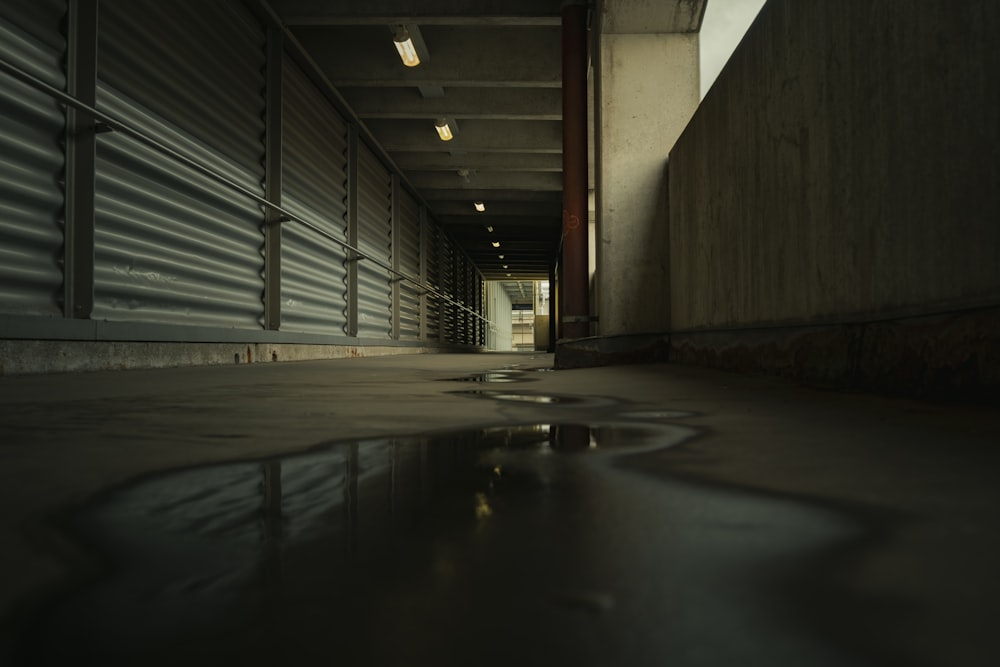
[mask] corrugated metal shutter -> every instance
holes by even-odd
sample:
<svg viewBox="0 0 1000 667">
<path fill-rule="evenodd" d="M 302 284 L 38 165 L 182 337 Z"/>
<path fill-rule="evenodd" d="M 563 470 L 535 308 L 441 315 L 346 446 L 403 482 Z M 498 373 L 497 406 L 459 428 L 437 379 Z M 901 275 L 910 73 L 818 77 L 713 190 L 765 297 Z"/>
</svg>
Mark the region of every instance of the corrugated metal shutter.
<svg viewBox="0 0 1000 667">
<path fill-rule="evenodd" d="M 261 327 L 263 282 L 263 212 L 254 201 L 132 140 L 112 133 L 98 137 L 94 319 L 253 328 Z M 241 4 L 198 0 L 103 0 L 100 17 L 98 107 L 262 196 L 264 115 L 265 29 Z"/>
<path fill-rule="evenodd" d="M 439 290 L 441 286 L 441 273 L 439 257 L 439 249 L 441 241 L 441 233 L 438 227 L 432 224 L 427 224 L 425 230 L 429 238 L 425 246 L 427 250 L 426 269 L 426 282 L 432 287 Z M 440 297 L 430 293 L 425 301 L 426 311 L 425 323 L 427 340 L 438 341 L 441 333 L 440 320 L 442 310 Z"/>
<path fill-rule="evenodd" d="M 467 303 L 468 289 L 468 269 L 465 256 L 458 250 L 455 257 L 455 287 L 454 298 L 458 303 L 463 305 Z M 456 342 L 463 344 L 468 343 L 468 312 L 456 304 Z"/>
<path fill-rule="evenodd" d="M 63 241 L 64 197 L 61 182 L 65 162 L 61 139 L 65 129 L 65 115 L 52 98 L 0 73 L 0 313 L 60 316 L 63 279 L 61 261 Z M 0 9 L 0 57 L 52 85 L 64 90 L 63 59 L 67 44 L 58 29 L 65 11 L 65 2 L 30 0 L 11 2 L 5 0 Z"/>
<path fill-rule="evenodd" d="M 441 289 L 450 299 L 455 300 L 455 255 L 451 240 L 442 231 L 440 243 L 440 265 Z M 457 342 L 456 333 L 457 329 L 455 305 L 451 302 L 446 302 L 441 305 L 442 311 L 441 325 L 444 341 L 451 343 Z"/>
<path fill-rule="evenodd" d="M 400 236 L 396 241 L 400 259 L 399 268 L 402 273 L 415 278 L 419 278 L 420 266 L 420 249 L 421 237 L 420 210 L 417 201 L 407 192 L 400 190 L 399 203 L 400 212 L 399 231 Z M 415 340 L 420 338 L 420 288 L 409 281 L 400 281 L 400 340 Z"/>
<path fill-rule="evenodd" d="M 359 142 L 358 151 L 359 188 L 358 227 L 359 238 L 358 247 L 366 256 L 377 259 L 386 265 L 390 265 L 391 223 L 391 207 L 392 187 L 390 174 L 367 145 Z M 358 267 L 358 337 L 379 338 L 389 338 L 392 334 L 390 274 L 384 267 L 369 260 L 362 260 Z"/>
<path fill-rule="evenodd" d="M 347 124 L 297 66 L 286 58 L 283 70 L 284 79 L 283 102 L 282 206 L 315 224 L 334 237 L 347 242 L 346 199 L 347 145 Z M 343 247 L 307 228 L 292 222 L 285 222 L 282 229 L 281 328 L 285 330 L 319 333 L 345 333 L 347 321 L 346 254 Z"/>
</svg>

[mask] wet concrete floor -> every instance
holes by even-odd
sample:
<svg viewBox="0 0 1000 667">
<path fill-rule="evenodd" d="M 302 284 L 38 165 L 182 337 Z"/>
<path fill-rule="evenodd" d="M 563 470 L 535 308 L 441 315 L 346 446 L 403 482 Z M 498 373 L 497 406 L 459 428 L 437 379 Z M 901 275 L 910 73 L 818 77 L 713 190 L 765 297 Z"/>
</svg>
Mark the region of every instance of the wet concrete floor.
<svg viewBox="0 0 1000 667">
<path fill-rule="evenodd" d="M 30 447 L 27 424 L 63 442 L 55 449 L 80 464 L 77 501 L 61 501 L 32 520 L 24 484 L 6 486 L 36 553 L 61 549 L 68 575 L 20 600 L 7 623 L 10 664 L 335 664 L 941 665 L 995 664 L 997 528 L 996 421 L 989 410 L 810 392 L 772 381 L 667 366 L 538 373 L 529 367 L 452 374 L 449 366 L 489 362 L 462 356 L 433 364 L 424 359 L 323 364 L 329 388 L 314 365 L 254 372 L 257 383 L 234 384 L 230 370 L 198 393 L 190 380 L 209 376 L 206 370 L 162 374 L 165 386 L 136 398 L 126 385 L 157 376 L 91 377 L 91 391 L 79 376 L 65 377 L 63 400 L 43 399 L 44 379 L 7 383 L 22 390 L 5 417 L 5 463 L 24 474 L 30 454 L 11 455 L 11 445 Z M 287 446 L 263 441 L 280 431 L 225 401 L 241 393 L 252 409 L 282 423 Z M 306 448 L 294 444 L 314 431 L 294 426 L 311 414 L 329 433 Z M 72 483 L 51 458 L 38 471 L 40 484 Z M 386 402 L 365 408 L 345 380 L 361 393 L 378 390 Z M 491 383 L 498 372 L 504 389 L 462 389 L 460 382 Z M 211 395 L 219 415 L 186 414 Z M 119 442 L 112 415 L 132 428 L 133 442 Z M 434 404 L 438 423 L 420 420 Z M 95 392 L 93 380 L 120 382 Z M 48 405 L 48 430 L 37 416 Z M 83 452 L 70 453 L 73 432 Z M 210 442 L 224 450 L 206 459 Z M 382 413 L 380 425 L 358 423 Z M 138 421 L 150 429 L 143 444 Z"/>
</svg>

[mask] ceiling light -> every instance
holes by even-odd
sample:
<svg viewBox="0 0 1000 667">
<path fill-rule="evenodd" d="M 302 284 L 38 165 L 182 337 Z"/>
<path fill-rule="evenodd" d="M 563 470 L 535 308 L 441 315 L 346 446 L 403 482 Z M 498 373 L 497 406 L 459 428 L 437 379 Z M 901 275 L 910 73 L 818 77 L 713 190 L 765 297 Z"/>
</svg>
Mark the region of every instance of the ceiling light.
<svg viewBox="0 0 1000 667">
<path fill-rule="evenodd" d="M 504 256 L 505 255 L 502 254 L 498 255 L 498 258 L 502 260 L 503 258 L 504 260 Z"/>
<path fill-rule="evenodd" d="M 492 225 L 488 225 L 486 228 L 489 233 L 493 233 L 494 229 Z"/>
<path fill-rule="evenodd" d="M 404 65 L 408 67 L 414 67 L 420 64 L 420 59 L 413 41 L 408 31 L 405 26 L 400 25 L 395 28 L 393 32 L 393 39 L 397 50 Z"/>
<path fill-rule="evenodd" d="M 499 241 L 494 241 L 493 240 L 492 245 L 494 248 L 499 248 L 501 244 Z"/>
<path fill-rule="evenodd" d="M 449 141 L 454 138 L 457 125 L 453 126 L 454 122 L 446 118 L 439 118 L 435 124 L 435 128 L 439 136 L 442 141 Z"/>
<path fill-rule="evenodd" d="M 501 266 L 505 269 L 509 268 L 507 264 L 505 264 Z"/>
<path fill-rule="evenodd" d="M 484 212 L 486 209 L 484 202 L 480 201 L 478 201 L 474 203 L 475 210 L 479 212 Z M 490 228 L 490 231 L 492 231 L 492 228 Z"/>
<path fill-rule="evenodd" d="M 506 277 L 511 277 L 511 275 L 512 274 L 508 273 L 507 272 Z"/>
</svg>

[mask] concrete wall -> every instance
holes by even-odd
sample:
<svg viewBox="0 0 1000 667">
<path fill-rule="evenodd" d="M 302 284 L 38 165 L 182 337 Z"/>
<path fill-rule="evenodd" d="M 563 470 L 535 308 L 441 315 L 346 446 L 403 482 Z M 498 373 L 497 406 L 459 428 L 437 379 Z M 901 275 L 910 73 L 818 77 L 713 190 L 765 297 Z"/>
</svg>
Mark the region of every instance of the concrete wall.
<svg viewBox="0 0 1000 667">
<path fill-rule="evenodd" d="M 1000 55 L 994 38 L 1000 31 L 1000 4 L 992 0 L 809 0 L 769 0 L 670 155 L 670 231 L 672 327 L 677 329 L 893 315 L 1000 301 L 1000 93 Z"/>
<path fill-rule="evenodd" d="M 670 154 L 669 182 L 670 278 L 658 300 L 670 298 L 675 358 L 746 367 L 724 356 L 723 349 L 744 345 L 744 357 L 754 357 L 753 347 L 730 335 L 724 343 L 675 334 L 679 331 L 853 322 L 892 325 L 895 333 L 835 330 L 823 334 L 812 354 L 818 372 L 836 383 L 843 374 L 870 375 L 876 385 L 894 375 L 900 377 L 905 364 L 926 364 L 925 384 L 966 374 L 972 384 L 1000 382 L 997 319 L 988 313 L 1000 305 L 1000 60 L 995 38 L 1000 32 L 1000 4 L 992 0 L 769 0 Z M 806 343 L 785 337 L 784 352 L 770 364 L 757 355 L 750 365 L 768 371 L 785 365 L 800 374 Z M 911 316 L 941 316 L 945 320 L 905 327 Z M 972 308 L 984 309 L 956 324 Z M 867 359 L 873 370 L 857 367 Z"/>
</svg>

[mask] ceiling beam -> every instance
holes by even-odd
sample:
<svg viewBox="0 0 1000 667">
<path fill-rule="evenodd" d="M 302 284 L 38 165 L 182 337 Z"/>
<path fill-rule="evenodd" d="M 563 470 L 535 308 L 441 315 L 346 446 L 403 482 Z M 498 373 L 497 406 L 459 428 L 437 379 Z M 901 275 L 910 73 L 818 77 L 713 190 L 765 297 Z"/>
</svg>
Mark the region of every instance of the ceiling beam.
<svg viewBox="0 0 1000 667">
<path fill-rule="evenodd" d="M 510 153 L 540 153 L 561 154 L 562 148 L 561 122 L 551 121 L 499 121 L 471 120 L 458 123 L 458 133 L 450 142 L 443 142 L 439 139 L 431 121 L 408 120 L 372 120 L 364 123 L 388 152 L 414 151 L 439 153 L 445 151 L 452 153 L 464 152 L 473 153 L 497 152 Z"/>
<path fill-rule="evenodd" d="M 523 202 L 486 199 L 486 211 L 481 213 L 473 211 L 472 200 L 460 201 L 436 201 L 434 207 L 436 216 L 444 222 L 453 218 L 455 222 L 476 222 L 480 221 L 484 224 L 493 224 L 497 221 L 525 219 L 525 224 L 529 224 L 531 219 L 561 217 L 562 206 L 561 201 L 545 202 Z"/>
<path fill-rule="evenodd" d="M 421 31 L 430 54 L 430 61 L 409 69 L 401 63 L 392 44 L 391 34 L 385 25 L 377 26 L 303 26 L 292 29 L 295 36 L 335 87 L 408 86 L 475 87 L 480 86 L 561 88 L 560 29 L 547 27 L 514 27 L 501 29 L 476 27 L 424 26 Z"/>
<path fill-rule="evenodd" d="M 271 4 L 287 25 L 355 25 L 401 23 L 467 25 L 560 25 L 560 0 L 366 0 L 362 2 L 331 2 L 327 0 L 271 0 Z"/>
<path fill-rule="evenodd" d="M 508 88 L 450 88 L 443 97 L 422 97 L 416 89 L 409 88 L 342 87 L 338 89 L 358 116 L 364 119 L 427 119 L 432 120 L 445 115 L 459 119 L 512 120 L 562 120 L 561 91 L 555 88 L 525 88 L 513 96 Z"/>
<path fill-rule="evenodd" d="M 460 190 L 462 189 L 443 190 L 439 189 L 427 192 L 425 198 L 432 207 L 438 202 L 466 202 L 480 200 L 487 201 L 488 210 L 491 202 L 505 201 L 523 203 L 532 203 L 536 202 L 549 203 L 555 203 L 561 206 L 562 192 L 508 190 L 504 191 L 495 191 L 476 189 Z"/>
<path fill-rule="evenodd" d="M 541 172 L 530 173 L 514 172 L 480 172 L 470 173 L 467 180 L 456 172 L 434 171 L 410 171 L 406 175 L 413 185 L 427 194 L 430 190 L 441 189 L 468 188 L 482 190 L 557 191 L 561 192 L 563 187 L 562 174 Z"/>
<path fill-rule="evenodd" d="M 453 155 L 447 153 L 413 152 L 401 152 L 394 155 L 394 160 L 399 167 L 405 171 L 445 171 L 456 172 L 460 169 L 471 169 L 483 172 L 538 172 L 561 173 L 562 167 L 561 155 L 553 154 L 483 153 L 465 153 Z"/>
</svg>

